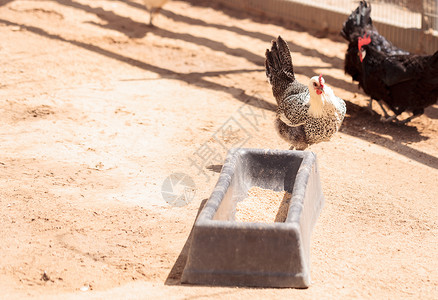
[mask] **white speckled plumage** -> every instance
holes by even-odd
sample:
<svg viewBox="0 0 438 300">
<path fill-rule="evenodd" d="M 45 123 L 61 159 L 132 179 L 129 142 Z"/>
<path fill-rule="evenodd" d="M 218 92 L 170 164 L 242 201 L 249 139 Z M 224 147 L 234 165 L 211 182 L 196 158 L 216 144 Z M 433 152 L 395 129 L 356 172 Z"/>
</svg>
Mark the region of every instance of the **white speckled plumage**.
<svg viewBox="0 0 438 300">
<path fill-rule="evenodd" d="M 304 150 L 310 145 L 324 141 L 328 141 L 339 129 L 345 116 L 346 108 L 345 102 L 334 94 L 333 90 L 326 85 L 322 76 L 318 76 L 312 77 L 307 86 L 298 82 L 294 76 L 292 60 L 289 49 L 285 41 L 279 36 L 277 40 L 272 42 L 271 50 L 266 50 L 266 59 L 265 63 L 267 76 L 272 87 L 273 93 L 278 105 L 275 125 L 280 136 L 291 144 L 291 149 Z"/>
</svg>

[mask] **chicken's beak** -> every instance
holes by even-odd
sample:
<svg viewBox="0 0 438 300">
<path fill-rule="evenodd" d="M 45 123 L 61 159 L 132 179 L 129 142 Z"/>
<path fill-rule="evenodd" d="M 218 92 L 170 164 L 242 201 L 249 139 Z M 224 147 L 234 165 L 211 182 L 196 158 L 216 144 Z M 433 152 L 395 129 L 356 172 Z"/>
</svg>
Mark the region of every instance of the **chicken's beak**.
<svg viewBox="0 0 438 300">
<path fill-rule="evenodd" d="M 360 59 L 360 60 L 362 63 L 365 56 L 366 53 L 364 49 L 360 49 L 362 50 L 359 50 L 358 55 Z"/>
<path fill-rule="evenodd" d="M 321 87 L 316 88 L 316 92 L 318 95 L 322 95 L 320 94 L 324 93 L 324 91 L 323 86 L 319 86 Z"/>
</svg>

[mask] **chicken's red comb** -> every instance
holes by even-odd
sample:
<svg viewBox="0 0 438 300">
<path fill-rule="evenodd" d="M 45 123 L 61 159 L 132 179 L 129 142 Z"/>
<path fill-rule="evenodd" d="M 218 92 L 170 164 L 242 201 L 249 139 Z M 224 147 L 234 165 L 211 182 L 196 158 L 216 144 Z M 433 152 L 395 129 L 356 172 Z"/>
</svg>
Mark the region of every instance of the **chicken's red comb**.
<svg viewBox="0 0 438 300">
<path fill-rule="evenodd" d="M 319 77 L 319 83 L 321 87 L 323 87 L 322 78 L 322 74 L 320 74 Z"/>
<path fill-rule="evenodd" d="M 371 43 L 371 40 L 370 35 L 365 34 L 363 37 L 359 37 L 358 40 L 358 47 L 359 51 L 361 49 L 363 45 L 367 45 Z"/>
</svg>

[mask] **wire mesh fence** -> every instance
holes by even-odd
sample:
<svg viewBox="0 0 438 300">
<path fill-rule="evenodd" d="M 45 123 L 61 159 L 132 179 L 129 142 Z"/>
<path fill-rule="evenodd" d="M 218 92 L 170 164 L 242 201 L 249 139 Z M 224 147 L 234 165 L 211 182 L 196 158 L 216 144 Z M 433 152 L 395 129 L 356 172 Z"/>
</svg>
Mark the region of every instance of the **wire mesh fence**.
<svg viewBox="0 0 438 300">
<path fill-rule="evenodd" d="M 404 28 L 414 28 L 426 30 L 433 30 L 438 31 L 438 0 L 370 0 L 366 2 L 372 5 L 372 19 L 381 22 L 398 26 Z M 311 4 L 310 2 L 305 0 L 287 0 L 290 1 L 315 6 L 323 7 L 332 10 L 348 14 L 358 6 L 359 0 L 313 0 Z"/>
<path fill-rule="evenodd" d="M 431 54 L 438 50 L 438 0 L 367 0 L 372 7 L 371 16 L 379 32 L 394 44 L 399 47 L 411 52 Z M 351 12 L 359 6 L 359 0 L 234 0 L 216 0 L 229 6 L 275 17 L 297 23 L 305 27 L 332 32 L 339 32 L 343 23 Z"/>
<path fill-rule="evenodd" d="M 381 20 L 379 21 L 391 23 L 391 21 L 395 21 L 394 25 L 411 28 L 416 28 L 428 31 L 438 31 L 438 0 L 375 0 L 370 2 L 373 6 L 373 11 L 374 17 Z"/>
<path fill-rule="evenodd" d="M 422 29 L 429 30 L 431 29 L 434 30 L 436 34 L 438 30 L 438 0 L 424 0 L 423 5 L 423 14 L 425 27 Z"/>
</svg>

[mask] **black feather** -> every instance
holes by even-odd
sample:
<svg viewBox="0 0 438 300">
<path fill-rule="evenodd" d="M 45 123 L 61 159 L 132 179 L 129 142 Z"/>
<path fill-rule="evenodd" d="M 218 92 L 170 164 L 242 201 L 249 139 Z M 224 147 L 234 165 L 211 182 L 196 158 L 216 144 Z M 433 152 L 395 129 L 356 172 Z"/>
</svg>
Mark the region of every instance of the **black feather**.
<svg viewBox="0 0 438 300">
<path fill-rule="evenodd" d="M 425 108 L 437 102 L 438 98 L 438 51 L 433 55 L 387 55 L 375 49 L 374 47 L 368 45 L 364 47 L 366 54 L 362 64 L 364 74 L 362 77 L 364 89 L 376 99 L 381 100 L 388 104 L 397 116 L 404 111 L 410 111 L 417 115 Z"/>
<path fill-rule="evenodd" d="M 271 50 L 267 49 L 265 55 L 266 57 L 265 62 L 266 74 L 272 86 L 274 96 L 277 100 L 281 99 L 283 94 L 290 85 L 295 82 L 295 78 L 294 73 L 291 55 L 287 43 L 279 36 L 276 40 L 272 41 Z"/>
<path fill-rule="evenodd" d="M 438 95 L 438 52 L 431 56 L 425 56 L 413 55 L 392 45 L 386 38 L 378 33 L 377 29 L 373 26 L 371 16 L 371 6 L 365 1 L 361 1 L 358 6 L 350 15 L 343 25 L 341 34 L 349 43 L 345 57 L 344 68 L 345 72 L 351 76 L 354 81 L 358 81 L 359 85 L 372 99 L 384 101 L 397 116 L 404 111 L 408 110 L 418 115 L 422 113 L 426 107 L 436 102 Z M 359 58 L 358 39 L 366 35 L 370 35 L 371 43 L 363 47 L 366 51 L 366 57 L 362 63 Z"/>
</svg>

